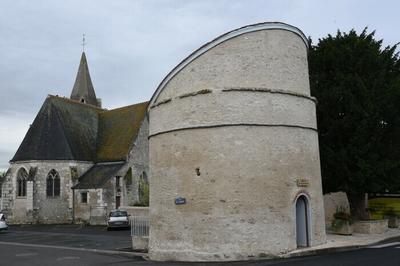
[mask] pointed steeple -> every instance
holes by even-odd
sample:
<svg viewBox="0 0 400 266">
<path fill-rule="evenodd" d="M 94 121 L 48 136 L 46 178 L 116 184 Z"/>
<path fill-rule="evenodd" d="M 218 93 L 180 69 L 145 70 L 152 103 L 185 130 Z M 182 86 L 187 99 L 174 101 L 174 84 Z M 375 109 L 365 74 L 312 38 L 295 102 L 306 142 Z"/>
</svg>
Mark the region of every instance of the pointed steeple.
<svg viewBox="0 0 400 266">
<path fill-rule="evenodd" d="M 99 102 L 96 96 L 92 82 L 90 76 L 87 62 L 85 52 L 82 52 L 82 54 L 78 71 L 76 78 L 71 95 L 70 99 L 76 100 L 80 102 L 96 106 L 99 106 Z"/>
</svg>

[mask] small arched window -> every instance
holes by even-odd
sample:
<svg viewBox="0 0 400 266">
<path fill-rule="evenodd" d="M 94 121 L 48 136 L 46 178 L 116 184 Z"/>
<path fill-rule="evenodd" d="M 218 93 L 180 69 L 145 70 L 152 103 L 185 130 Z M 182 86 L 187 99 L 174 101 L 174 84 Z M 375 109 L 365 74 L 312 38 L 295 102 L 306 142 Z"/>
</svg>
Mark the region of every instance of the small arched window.
<svg viewBox="0 0 400 266">
<path fill-rule="evenodd" d="M 53 169 L 52 169 L 47 176 L 46 181 L 46 193 L 47 197 L 53 197 L 60 196 L 60 177 L 57 171 Z"/>
<path fill-rule="evenodd" d="M 26 187 L 28 174 L 26 170 L 24 168 L 20 168 L 17 175 L 17 196 L 20 197 L 26 197 Z"/>
</svg>

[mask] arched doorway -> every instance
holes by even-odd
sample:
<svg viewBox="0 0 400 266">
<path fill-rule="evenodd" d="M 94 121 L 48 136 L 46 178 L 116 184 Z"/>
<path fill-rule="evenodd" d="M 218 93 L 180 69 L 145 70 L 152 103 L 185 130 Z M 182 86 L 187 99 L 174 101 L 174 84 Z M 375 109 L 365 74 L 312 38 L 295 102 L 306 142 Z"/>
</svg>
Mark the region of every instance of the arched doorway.
<svg viewBox="0 0 400 266">
<path fill-rule="evenodd" d="M 309 225 L 308 216 L 308 202 L 307 198 L 303 195 L 302 195 L 297 199 L 296 204 L 296 235 L 297 247 L 308 247 L 309 245 L 309 236 L 308 223 Z"/>
</svg>

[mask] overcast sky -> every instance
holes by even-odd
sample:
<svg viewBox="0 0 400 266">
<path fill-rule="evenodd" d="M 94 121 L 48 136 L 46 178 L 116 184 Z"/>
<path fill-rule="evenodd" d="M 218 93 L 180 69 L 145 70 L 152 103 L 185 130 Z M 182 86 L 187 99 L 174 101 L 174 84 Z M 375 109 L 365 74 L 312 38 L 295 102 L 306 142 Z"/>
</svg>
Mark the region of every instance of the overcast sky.
<svg viewBox="0 0 400 266">
<path fill-rule="evenodd" d="M 267 21 L 279 21 L 288 23 L 300 28 L 307 36 L 311 36 L 314 42 L 330 33 L 335 34 L 337 30 L 347 31 L 353 28 L 360 32 L 366 25 L 371 30 L 376 30 L 376 37 L 383 38 L 386 45 L 393 45 L 400 41 L 399 18 L 400 5 L 398 1 L 340 0 L 331 1 L 311 0 L 253 0 L 210 0 L 142 1 L 132 0 L 86 1 L 82 0 L 56 1 L 32 1 L 0 0 L 0 149 L 0 170 L 8 168 L 8 162 L 13 156 L 46 97 L 50 94 L 70 97 L 82 50 L 82 33 L 86 34 L 86 53 L 93 83 L 98 97 L 102 98 L 103 106 L 108 109 L 149 100 L 159 83 L 168 72 L 185 57 L 203 44 L 228 31 L 249 24 Z"/>
</svg>

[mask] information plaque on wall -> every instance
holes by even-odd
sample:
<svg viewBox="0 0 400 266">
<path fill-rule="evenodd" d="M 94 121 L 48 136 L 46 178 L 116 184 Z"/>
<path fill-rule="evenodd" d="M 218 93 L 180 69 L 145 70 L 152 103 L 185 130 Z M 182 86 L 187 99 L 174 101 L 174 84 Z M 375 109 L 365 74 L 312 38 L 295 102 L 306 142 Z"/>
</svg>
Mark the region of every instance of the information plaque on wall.
<svg viewBox="0 0 400 266">
<path fill-rule="evenodd" d="M 308 187 L 310 182 L 309 183 L 309 179 L 305 178 L 297 178 L 296 181 L 298 187 Z"/>
</svg>

